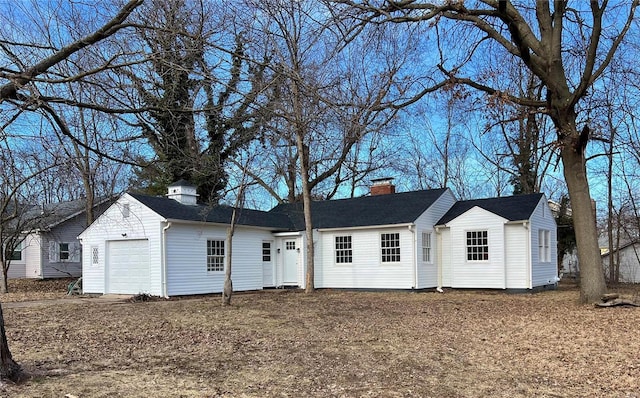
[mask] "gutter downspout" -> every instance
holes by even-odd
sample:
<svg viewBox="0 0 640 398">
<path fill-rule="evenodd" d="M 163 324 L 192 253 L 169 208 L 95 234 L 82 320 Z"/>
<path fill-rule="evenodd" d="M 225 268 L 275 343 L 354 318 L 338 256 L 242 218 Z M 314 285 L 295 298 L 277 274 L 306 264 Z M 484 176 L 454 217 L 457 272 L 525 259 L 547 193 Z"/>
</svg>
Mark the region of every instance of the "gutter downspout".
<svg viewBox="0 0 640 398">
<path fill-rule="evenodd" d="M 168 298 L 167 285 L 167 263 L 166 256 L 167 258 L 166 247 L 166 232 L 172 225 L 171 221 L 166 221 L 166 226 L 162 228 L 162 236 L 161 269 L 161 277 L 162 283 L 161 292 L 163 297 Z"/>
<path fill-rule="evenodd" d="M 525 244 L 526 244 L 527 264 L 527 268 L 528 268 L 527 272 L 528 278 L 527 284 L 529 289 L 532 289 L 532 260 L 531 245 L 530 243 L 532 238 L 531 234 L 531 230 L 529 227 L 529 222 L 524 220 L 523 226 L 527 232 L 527 238 Z"/>
<path fill-rule="evenodd" d="M 418 262 L 417 247 L 417 236 L 416 232 L 414 228 L 415 225 L 409 225 L 408 227 L 409 231 L 413 233 L 412 245 L 413 247 L 413 284 L 412 289 L 417 289 L 417 278 L 418 280 L 417 273 Z"/>
<path fill-rule="evenodd" d="M 437 247 L 435 260 L 437 264 L 437 284 L 436 291 L 442 292 L 442 257 L 441 252 L 442 246 L 441 239 L 441 232 L 439 227 L 435 227 L 434 230 L 435 233 L 434 236 L 436 242 L 433 246 Z M 440 242 L 440 244 L 436 243 Z"/>
</svg>

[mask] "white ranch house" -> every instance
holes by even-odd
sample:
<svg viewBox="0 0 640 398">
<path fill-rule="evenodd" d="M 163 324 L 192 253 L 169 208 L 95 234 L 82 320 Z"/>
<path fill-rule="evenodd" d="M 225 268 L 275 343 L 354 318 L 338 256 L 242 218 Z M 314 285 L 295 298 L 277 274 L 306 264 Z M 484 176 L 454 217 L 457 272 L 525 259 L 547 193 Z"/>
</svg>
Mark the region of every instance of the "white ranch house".
<svg viewBox="0 0 640 398">
<path fill-rule="evenodd" d="M 557 279 L 555 223 L 544 196 L 540 194 L 458 202 L 449 189 L 441 189 L 396 193 L 389 181 L 376 181 L 370 197 L 312 202 L 315 254 L 315 287 L 320 288 L 370 289 L 424 289 L 440 287 L 465 288 L 528 289 L 556 285 Z M 148 294 L 167 297 L 171 296 L 222 292 L 224 277 L 226 234 L 233 208 L 225 206 L 209 207 L 197 204 L 196 188 L 183 181 L 170 186 L 167 198 L 126 193 L 79 236 L 83 249 L 83 289 L 85 293 Z M 232 275 L 234 290 L 239 291 L 290 286 L 305 287 L 305 237 L 301 204 L 282 204 L 267 212 L 240 208 L 233 242 Z"/>
</svg>

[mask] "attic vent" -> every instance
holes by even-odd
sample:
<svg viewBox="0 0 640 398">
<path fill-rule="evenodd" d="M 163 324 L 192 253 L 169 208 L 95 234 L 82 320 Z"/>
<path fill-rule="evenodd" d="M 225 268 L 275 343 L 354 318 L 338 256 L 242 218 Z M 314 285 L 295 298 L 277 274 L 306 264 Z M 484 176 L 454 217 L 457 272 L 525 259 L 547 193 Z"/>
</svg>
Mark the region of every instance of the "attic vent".
<svg viewBox="0 0 640 398">
<path fill-rule="evenodd" d="M 372 180 L 372 185 L 370 191 L 372 196 L 379 195 L 391 194 L 395 193 L 395 186 L 392 182 L 393 178 L 391 177 L 376 179 Z"/>
</svg>

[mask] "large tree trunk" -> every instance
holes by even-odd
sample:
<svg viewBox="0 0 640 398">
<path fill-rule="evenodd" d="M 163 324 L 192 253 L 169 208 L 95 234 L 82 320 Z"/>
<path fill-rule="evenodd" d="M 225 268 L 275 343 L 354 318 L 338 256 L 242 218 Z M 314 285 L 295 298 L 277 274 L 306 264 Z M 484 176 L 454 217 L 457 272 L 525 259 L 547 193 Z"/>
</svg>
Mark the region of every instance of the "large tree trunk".
<svg viewBox="0 0 640 398">
<path fill-rule="evenodd" d="M 13 360 L 8 344 L 5 330 L 3 313 L 1 303 L 0 306 L 0 380 L 5 380 L 18 381 L 22 374 L 21 366 Z"/>
<path fill-rule="evenodd" d="M 606 286 L 597 236 L 596 222 L 591 200 L 586 170 L 584 152 L 581 146 L 568 145 L 564 144 L 561 153 L 564 170 L 564 175 L 571 202 L 578 254 L 580 273 L 580 300 L 584 303 L 596 303 L 606 291 Z M 574 138 L 580 135 L 575 132 Z"/>
</svg>

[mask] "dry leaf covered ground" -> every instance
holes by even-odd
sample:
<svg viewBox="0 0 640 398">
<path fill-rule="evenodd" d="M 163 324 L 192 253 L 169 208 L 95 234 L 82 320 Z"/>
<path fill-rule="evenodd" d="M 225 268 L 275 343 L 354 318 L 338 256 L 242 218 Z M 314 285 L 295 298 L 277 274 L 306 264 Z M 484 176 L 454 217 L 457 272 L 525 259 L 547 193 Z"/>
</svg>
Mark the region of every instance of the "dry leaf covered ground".
<svg viewBox="0 0 640 398">
<path fill-rule="evenodd" d="M 602 309 L 577 304 L 578 289 L 566 287 L 560 290 L 535 294 L 510 294 L 482 291 L 448 291 L 443 294 L 436 293 L 320 291 L 311 295 L 289 290 L 236 294 L 231 307 L 221 307 L 219 296 L 162 301 L 101 304 L 99 299 L 78 302 L 48 303 L 26 308 L 6 308 L 4 313 L 9 342 L 14 357 L 31 375 L 22 385 L 3 385 L 0 390 L 5 396 L 30 397 L 155 397 L 408 397 L 640 397 L 640 308 L 621 307 Z M 39 295 L 12 293 L 4 301 L 22 300 Z"/>
</svg>

